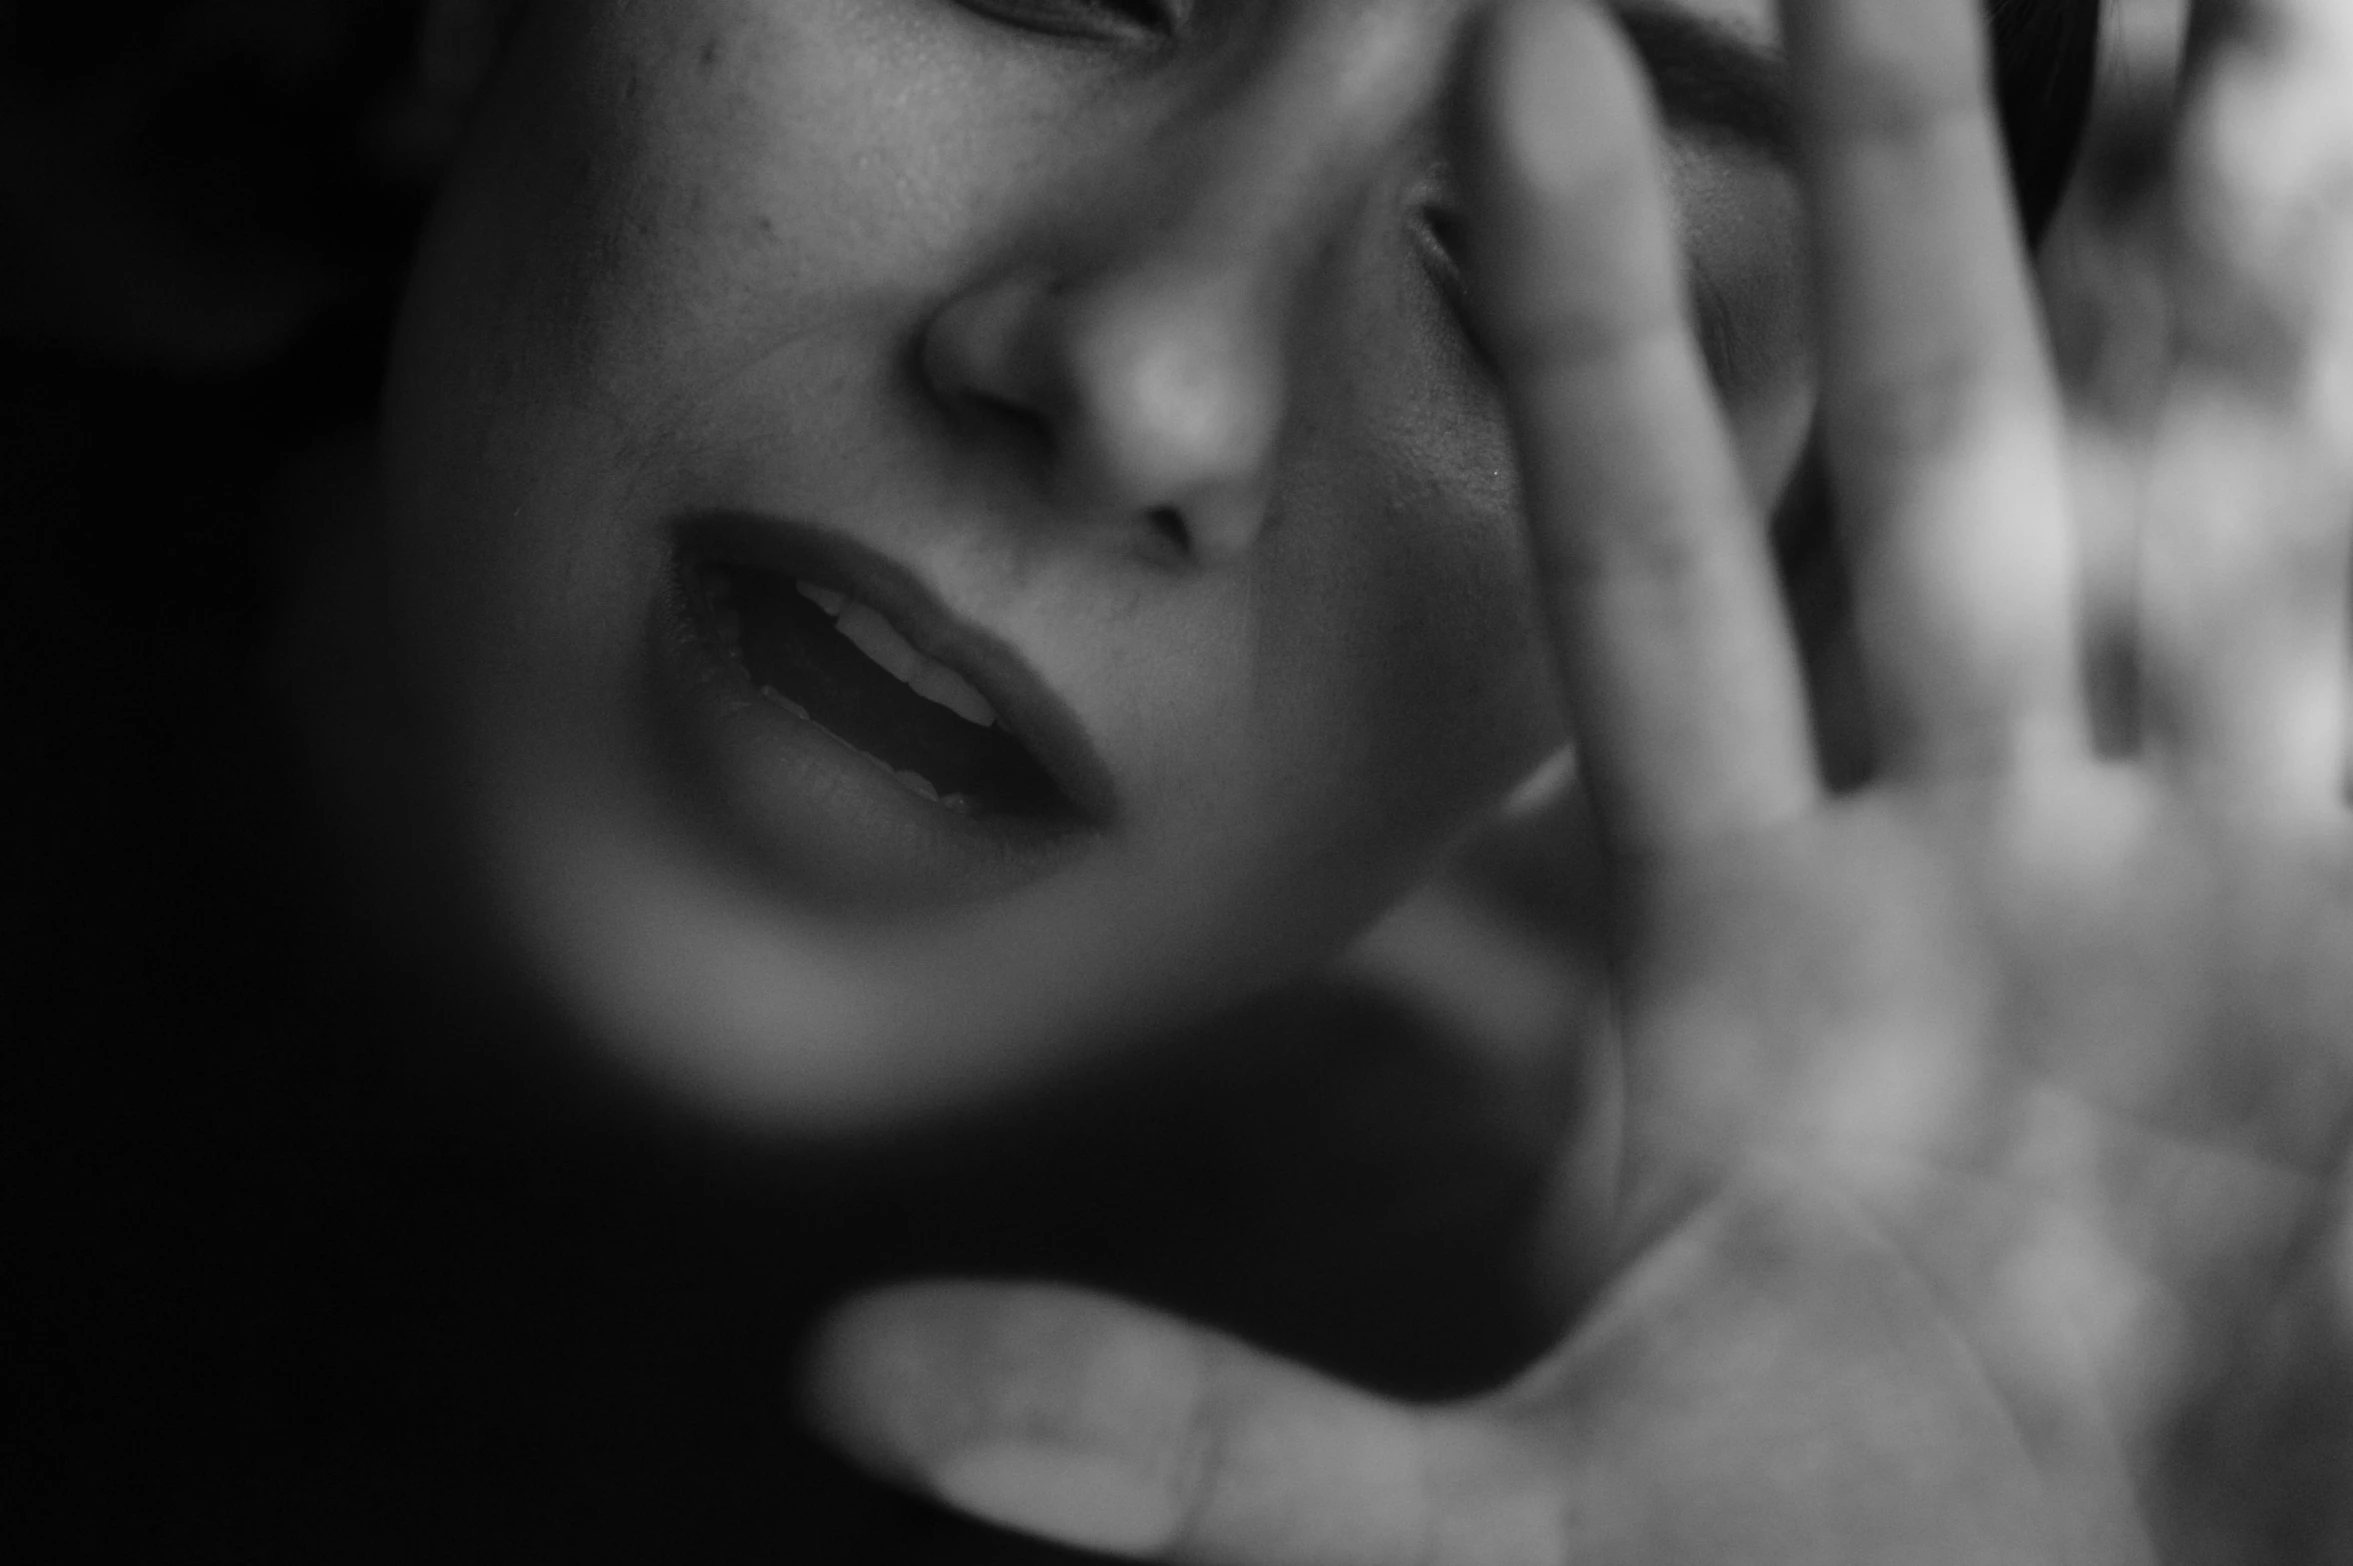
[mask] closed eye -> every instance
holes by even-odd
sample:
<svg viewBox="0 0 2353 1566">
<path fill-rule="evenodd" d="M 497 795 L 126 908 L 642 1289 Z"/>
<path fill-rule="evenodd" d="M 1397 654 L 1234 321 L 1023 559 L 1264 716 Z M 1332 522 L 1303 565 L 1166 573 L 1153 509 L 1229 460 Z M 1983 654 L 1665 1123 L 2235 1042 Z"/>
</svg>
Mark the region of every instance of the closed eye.
<svg viewBox="0 0 2353 1566">
<path fill-rule="evenodd" d="M 1191 0 L 954 0 L 965 9 L 990 20 L 1027 31 L 1055 37 L 1075 39 L 1158 41 L 1172 37 L 1183 24 Z"/>
<path fill-rule="evenodd" d="M 1703 266 L 1690 266 L 1686 316 L 1718 392 L 1728 393 L 1754 370 L 1738 307 Z M 1463 262 L 1468 231 L 1462 211 L 1448 201 L 1434 199 L 1419 206 L 1414 215 L 1421 248 L 1433 281 L 1476 344 L 1477 334 L 1470 324 L 1468 285 Z"/>
</svg>

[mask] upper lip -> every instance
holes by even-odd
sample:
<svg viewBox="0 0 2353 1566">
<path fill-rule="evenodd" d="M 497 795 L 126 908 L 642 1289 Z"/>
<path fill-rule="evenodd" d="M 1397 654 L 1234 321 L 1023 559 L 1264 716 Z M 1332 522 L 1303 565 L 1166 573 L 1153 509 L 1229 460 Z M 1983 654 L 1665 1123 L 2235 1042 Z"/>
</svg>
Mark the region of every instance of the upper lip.
<svg viewBox="0 0 2353 1566">
<path fill-rule="evenodd" d="M 1031 751 L 1086 823 L 1103 827 L 1113 819 L 1116 797 L 1110 774 L 1077 716 L 1012 645 L 953 614 L 934 591 L 906 566 L 843 534 L 805 522 L 741 511 L 697 513 L 680 524 L 681 560 L 775 572 L 838 590 L 868 604 L 892 623 L 917 650 L 967 679 L 996 708 L 1002 724 Z"/>
</svg>

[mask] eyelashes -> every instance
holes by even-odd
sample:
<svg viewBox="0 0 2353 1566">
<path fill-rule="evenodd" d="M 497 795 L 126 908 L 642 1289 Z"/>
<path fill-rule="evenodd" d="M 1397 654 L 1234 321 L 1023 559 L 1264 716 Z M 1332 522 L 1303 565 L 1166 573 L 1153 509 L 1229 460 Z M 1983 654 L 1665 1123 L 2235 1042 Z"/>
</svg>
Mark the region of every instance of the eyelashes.
<svg viewBox="0 0 2353 1566">
<path fill-rule="evenodd" d="M 1738 299 L 1702 267 L 1690 268 L 1688 314 L 1718 393 L 1728 395 L 1760 380 L 1769 367 L 1761 362 L 1765 353 Z"/>
<path fill-rule="evenodd" d="M 1074 43 L 1150 47 L 1175 41 L 1192 25 L 1203 0 L 949 0 L 954 6 L 992 23 L 1045 38 Z M 1412 203 L 1408 219 L 1427 274 L 1479 358 L 1487 357 L 1474 328 L 1464 263 L 1467 228 L 1447 161 L 1443 159 L 1418 186 L 1422 198 Z M 1737 303 L 1704 269 L 1693 267 L 1688 285 L 1687 314 L 1718 392 L 1729 395 L 1754 373 L 1754 352 Z"/>
<path fill-rule="evenodd" d="M 1719 395 L 1732 395 L 1757 374 L 1757 347 L 1743 317 L 1740 302 L 1702 266 L 1691 265 L 1687 284 L 1686 315 Z M 1435 200 L 1417 204 L 1411 215 L 1418 245 L 1434 285 L 1444 297 L 1462 328 L 1477 344 L 1464 265 L 1467 225 L 1461 210 L 1448 202 Z"/>
<path fill-rule="evenodd" d="M 1192 0 L 953 0 L 957 4 L 980 17 L 1022 30 L 1056 38 L 1113 42 L 1161 42 L 1175 35 L 1186 23 Z"/>
</svg>

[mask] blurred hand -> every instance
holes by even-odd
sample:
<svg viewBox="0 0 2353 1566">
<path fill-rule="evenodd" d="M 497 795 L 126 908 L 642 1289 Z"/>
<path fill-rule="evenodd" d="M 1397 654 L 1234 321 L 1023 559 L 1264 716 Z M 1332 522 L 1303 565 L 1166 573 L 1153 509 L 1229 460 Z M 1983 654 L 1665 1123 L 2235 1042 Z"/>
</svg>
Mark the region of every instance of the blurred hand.
<svg viewBox="0 0 2353 1566">
<path fill-rule="evenodd" d="M 2254 1559 L 2253 1524 L 2176 1482 L 2233 1398 L 2353 1324 L 2353 1254 L 2340 1201 L 2353 1082 L 2353 817 L 2347 806 L 2348 545 L 2353 506 L 2353 14 L 2337 0 L 2240 0 L 2203 7 L 2163 179 L 2130 230 L 2163 303 L 2138 319 L 2151 382 L 2072 426 L 2051 376 L 2008 200 L 1971 0 L 1794 0 L 1785 6 L 1816 243 L 1823 429 L 1854 579 L 1879 768 L 1868 788 L 1832 797 L 1816 776 L 1803 689 L 1765 548 L 1689 331 L 1649 110 L 1610 22 L 1575 0 L 1526 0 L 1490 19 L 1472 59 L 1475 273 L 1484 334 L 1508 392 L 1571 715 L 1612 869 L 1627 1090 L 1621 1238 L 1606 1291 L 1557 1350 L 1496 1395 L 1433 1409 L 1375 1399 L 1186 1324 L 1071 1290 L 940 1285 L 881 1292 L 841 1311 L 815 1350 L 817 1416 L 854 1457 L 955 1507 L 1052 1538 L 1145 1558 L 1218 1563 L 1999 1562 Z M 2123 718 L 2094 725 L 2086 653 Z"/>
</svg>

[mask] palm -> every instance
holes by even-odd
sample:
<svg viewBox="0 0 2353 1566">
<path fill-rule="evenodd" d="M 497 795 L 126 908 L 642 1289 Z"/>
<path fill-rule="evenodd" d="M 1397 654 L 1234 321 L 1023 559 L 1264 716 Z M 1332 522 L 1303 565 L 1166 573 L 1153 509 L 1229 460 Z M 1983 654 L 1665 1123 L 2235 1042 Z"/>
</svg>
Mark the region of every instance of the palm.
<svg viewBox="0 0 2353 1566">
<path fill-rule="evenodd" d="M 2337 823 L 2246 822 L 2111 765 L 2051 781 L 2045 791 L 1894 791 L 1857 798 L 1798 828 L 1655 866 L 1624 992 L 1633 1185 L 1653 1211 L 1615 1300 L 1512 1394 L 1518 1417 L 1580 1454 L 1607 1441 L 1623 1470 L 1676 1476 L 1627 1526 L 1628 1559 L 1676 1559 L 1738 1529 L 1764 1561 L 1842 1559 L 1945 1539 L 1954 1559 L 2034 1560 L 2059 1528 L 2088 1559 L 2133 1560 L 2182 1521 L 2141 1510 L 2209 1380 L 2257 1342 L 2260 1314 L 2306 1266 L 2346 1103 L 2344 1017 L 2353 1016 L 2353 864 Z M 1822 1444 L 1841 1482 L 1796 1508 L 1776 1503 L 1788 1476 L 1760 1457 L 1792 1438 Z"/>
<path fill-rule="evenodd" d="M 2353 42 L 2324 0 L 2217 0 L 2204 96 L 2191 98 L 2172 188 L 2121 226 L 2171 295 L 2156 394 L 2104 404 L 2068 438 L 2036 330 L 1982 107 L 1958 0 L 1817 0 L 1784 8 L 1805 101 L 1822 309 L 1823 423 L 1853 566 L 1879 778 L 1834 798 L 1815 774 L 1802 684 L 1756 526 L 1680 313 L 1671 236 L 1625 64 L 1582 9 L 1523 5 L 1482 57 L 1481 308 L 1513 408 L 1563 678 L 1612 872 L 1625 1094 L 1621 1244 L 1602 1295 L 1562 1347 L 1497 1396 L 1435 1411 L 1386 1405 L 1176 1323 L 1059 1291 L 916 1290 L 852 1308 L 821 1358 L 826 1417 L 865 1460 L 995 1519 L 1135 1554 L 1211 1562 L 2142 1561 L 2246 1543 L 2254 1525 L 2175 1480 L 2215 1429 L 2246 1431 L 2278 1362 L 2352 1328 L 2329 1232 L 2353 1099 L 2353 815 L 2345 801 L 2347 537 L 2353 515 L 2342 277 L 2346 221 L 2294 194 L 2343 189 L 2353 129 L 2297 184 L 2236 179 L 2249 116 L 2335 94 Z M 2237 327 L 2292 322 L 2257 353 Z M 2196 244 L 2222 231 L 2256 259 Z"/>
<path fill-rule="evenodd" d="M 2037 1155 L 2025 1120 L 2065 1111 L 2080 1127 L 2315 1179 L 2335 1160 L 2353 1072 L 2346 1019 L 2353 1010 L 2353 831 L 2336 822 L 2263 820 L 2104 763 L 2019 788 L 1898 791 L 1842 802 L 1817 821 L 1650 866 L 1622 986 L 1640 1173 L 1701 1188 L 1728 1164 L 1759 1157 L 1901 1199 L 1903 1166 L 2000 1180 Z"/>
</svg>

